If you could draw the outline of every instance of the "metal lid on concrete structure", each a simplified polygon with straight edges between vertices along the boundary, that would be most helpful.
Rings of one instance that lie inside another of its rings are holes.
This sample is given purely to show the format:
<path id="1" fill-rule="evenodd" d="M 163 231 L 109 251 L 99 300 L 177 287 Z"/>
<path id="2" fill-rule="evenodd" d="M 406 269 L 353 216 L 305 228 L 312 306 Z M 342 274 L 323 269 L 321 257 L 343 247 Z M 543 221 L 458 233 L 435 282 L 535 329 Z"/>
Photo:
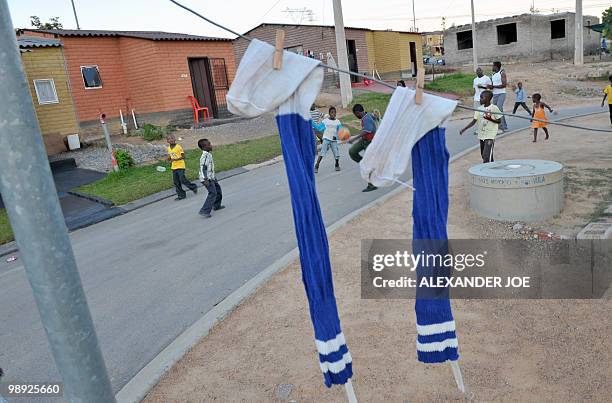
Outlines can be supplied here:
<path id="1" fill-rule="evenodd" d="M 558 182 L 563 179 L 563 165 L 555 161 L 539 160 L 503 160 L 485 164 L 480 164 L 469 168 L 470 180 L 473 185 L 482 187 L 511 189 L 522 188 L 537 187 Z"/>

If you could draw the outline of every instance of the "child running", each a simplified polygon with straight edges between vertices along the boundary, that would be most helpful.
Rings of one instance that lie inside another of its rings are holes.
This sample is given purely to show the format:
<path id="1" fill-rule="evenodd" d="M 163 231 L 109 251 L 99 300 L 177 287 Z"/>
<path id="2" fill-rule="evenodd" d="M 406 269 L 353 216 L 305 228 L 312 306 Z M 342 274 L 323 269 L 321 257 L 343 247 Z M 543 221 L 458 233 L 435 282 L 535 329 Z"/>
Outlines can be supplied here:
<path id="1" fill-rule="evenodd" d="M 609 85 L 603 90 L 604 94 L 601 105 L 603 107 L 606 100 L 606 98 L 608 103 L 610 114 L 610 121 L 612 126 L 612 75 L 609 76 L 610 85 Z"/>
<path id="2" fill-rule="evenodd" d="M 197 193 L 197 186 L 186 178 L 185 173 L 186 166 L 185 161 L 185 155 L 182 146 L 176 143 L 176 138 L 172 133 L 167 136 L 168 149 L 167 147 L 168 156 L 167 160 L 171 163 L 171 168 L 173 175 L 173 180 L 176 190 L 177 197 L 175 200 L 179 201 L 186 198 L 186 193 L 182 186 L 185 185 L 195 194 Z"/>
<path id="3" fill-rule="evenodd" d="M 340 171 L 339 161 L 340 157 L 338 147 L 338 132 L 342 126 L 341 122 L 336 117 L 336 107 L 332 106 L 329 109 L 329 115 L 324 118 L 320 124 L 315 127 L 318 131 L 323 131 L 322 144 L 319 155 L 314 168 L 314 172 L 318 173 L 319 166 L 321 161 L 326 155 L 329 149 L 331 148 L 335 161 L 335 170 Z"/>
<path id="4" fill-rule="evenodd" d="M 533 143 L 537 142 L 537 133 L 539 128 L 542 128 L 546 135 L 545 140 L 549 140 L 548 124 L 548 120 L 546 115 L 545 108 L 547 108 L 552 114 L 553 109 L 545 103 L 541 101 L 541 95 L 538 93 L 534 93 L 532 97 L 534 104 L 532 115 L 533 118 L 541 121 L 532 121 L 532 127 L 534 130 L 533 135 L 534 133 Z"/>
<path id="5" fill-rule="evenodd" d="M 500 109 L 495 105 L 491 104 L 493 94 L 490 90 L 485 90 L 480 95 L 480 103 L 482 108 L 475 112 L 473 120 L 464 128 L 460 132 L 461 135 L 470 128 L 476 124 L 478 128 L 477 133 L 480 144 L 481 156 L 484 163 L 494 162 L 493 152 L 494 142 L 498 132 L 499 125 L 502 117 Z"/>
<path id="6" fill-rule="evenodd" d="M 515 92 L 516 97 L 513 112 L 513 114 L 515 114 L 519 106 L 523 107 L 527 112 L 530 116 L 533 113 L 531 112 L 526 104 L 526 96 L 524 91 L 522 82 L 518 82 L 517 85 Z"/>

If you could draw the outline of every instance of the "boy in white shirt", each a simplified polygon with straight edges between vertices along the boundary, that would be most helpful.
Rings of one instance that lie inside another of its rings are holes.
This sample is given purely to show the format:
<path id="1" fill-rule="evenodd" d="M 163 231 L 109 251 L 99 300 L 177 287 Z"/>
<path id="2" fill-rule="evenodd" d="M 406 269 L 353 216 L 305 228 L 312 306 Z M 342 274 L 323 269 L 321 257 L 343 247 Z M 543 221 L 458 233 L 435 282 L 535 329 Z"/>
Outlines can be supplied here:
<path id="1" fill-rule="evenodd" d="M 315 165 L 315 173 L 318 173 L 318 169 L 321 161 L 331 147 L 331 149 L 335 159 L 335 170 L 340 171 L 339 159 L 340 157 L 338 147 L 338 132 L 342 126 L 341 122 L 336 117 L 336 108 L 332 105 L 329 109 L 329 115 L 324 118 L 319 125 L 315 125 L 316 130 L 323 132 L 321 149 Z"/>
<path id="2" fill-rule="evenodd" d="M 480 143 L 481 155 L 484 163 L 494 162 L 493 153 L 494 143 L 502 116 L 499 109 L 496 105 L 491 104 L 493 93 L 488 90 L 484 90 L 480 96 L 480 100 L 481 110 L 475 112 L 473 120 L 464 128 L 460 132 L 461 135 L 471 127 L 477 124 L 477 133 Z"/>
<path id="3" fill-rule="evenodd" d="M 218 211 L 226 207 L 221 205 L 222 199 L 222 190 L 216 178 L 214 161 L 212 153 L 213 146 L 208 139 L 201 139 L 198 141 L 198 145 L 202 152 L 200 162 L 199 179 L 207 190 L 208 194 L 202 207 L 199 214 L 210 219 L 212 210 Z"/>

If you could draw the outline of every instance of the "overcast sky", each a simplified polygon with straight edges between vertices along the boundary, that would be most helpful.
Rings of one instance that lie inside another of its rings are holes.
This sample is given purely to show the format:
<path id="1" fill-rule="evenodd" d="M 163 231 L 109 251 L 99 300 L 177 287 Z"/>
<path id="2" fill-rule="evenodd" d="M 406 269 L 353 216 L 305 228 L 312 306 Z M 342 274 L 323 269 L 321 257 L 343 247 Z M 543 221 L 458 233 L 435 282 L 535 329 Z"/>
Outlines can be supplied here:
<path id="1" fill-rule="evenodd" d="M 227 37 L 231 35 L 207 24 L 166 0 L 74 0 L 82 29 L 137 30 L 155 30 Z M 309 23 L 314 24 L 333 24 L 332 0 L 179 0 L 203 14 L 222 23 L 235 30 L 242 33 L 263 22 Z M 413 26 L 412 0 L 343 0 L 343 9 L 346 26 L 380 29 L 409 30 Z M 470 0 L 415 0 L 416 24 L 420 31 L 441 29 L 441 17 L 445 15 L 448 27 L 454 23 L 459 25 L 470 21 Z M 8 0 L 13 23 L 16 28 L 29 27 L 29 16 L 38 15 L 43 21 L 58 15 L 65 28 L 70 29 L 76 28 L 70 0 Z M 509 0 L 505 1 L 475 0 L 477 21 L 529 12 L 533 0 Z M 542 13 L 550 13 L 554 11 L 574 11 L 575 0 L 535 0 L 535 7 Z M 583 0 L 584 14 L 595 15 L 601 18 L 602 11 L 611 4 L 609 0 Z M 306 8 L 312 10 L 311 22 L 302 12 L 287 13 L 287 9 L 298 10 Z"/>

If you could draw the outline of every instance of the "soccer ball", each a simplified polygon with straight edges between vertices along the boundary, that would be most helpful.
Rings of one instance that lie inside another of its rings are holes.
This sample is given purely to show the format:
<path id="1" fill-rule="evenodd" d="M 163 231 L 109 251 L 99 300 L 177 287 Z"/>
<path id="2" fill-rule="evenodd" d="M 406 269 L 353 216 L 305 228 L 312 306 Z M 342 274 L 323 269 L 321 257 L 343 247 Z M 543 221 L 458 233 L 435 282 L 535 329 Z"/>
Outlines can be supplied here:
<path id="1" fill-rule="evenodd" d="M 350 132 L 348 128 L 344 128 L 343 126 L 338 132 L 338 137 L 341 141 L 345 141 L 349 139 L 350 137 Z"/>

